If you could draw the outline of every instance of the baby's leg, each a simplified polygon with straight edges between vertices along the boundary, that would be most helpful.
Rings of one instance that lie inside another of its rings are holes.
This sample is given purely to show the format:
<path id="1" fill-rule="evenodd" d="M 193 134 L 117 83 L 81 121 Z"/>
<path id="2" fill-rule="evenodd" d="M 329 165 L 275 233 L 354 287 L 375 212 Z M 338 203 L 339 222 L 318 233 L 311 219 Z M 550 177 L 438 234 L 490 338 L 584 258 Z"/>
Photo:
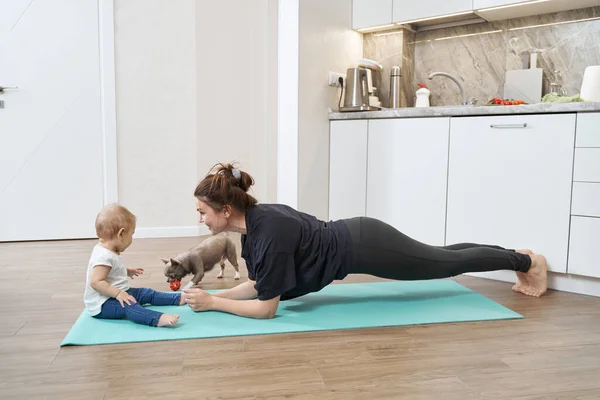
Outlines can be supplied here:
<path id="1" fill-rule="evenodd" d="M 138 303 L 129 305 L 125 304 L 125 312 L 126 318 L 136 323 L 156 327 L 167 326 L 177 324 L 179 317 L 179 315 L 166 314 L 145 308 Z"/>
<path id="2" fill-rule="evenodd" d="M 178 320 L 179 316 L 162 313 L 144 308 L 138 303 L 133 303 L 130 305 L 124 303 L 124 308 L 116 299 L 110 298 L 103 305 L 100 313 L 94 316 L 95 318 L 104 319 L 119 319 L 126 318 L 136 323 L 151 326 L 165 326 L 175 324 Z"/>
<path id="3" fill-rule="evenodd" d="M 184 301 L 181 292 L 172 293 L 156 291 L 152 289 L 148 288 L 132 288 L 127 292 L 131 295 L 141 304 L 149 304 L 159 306 L 178 305 L 182 305 Z"/>

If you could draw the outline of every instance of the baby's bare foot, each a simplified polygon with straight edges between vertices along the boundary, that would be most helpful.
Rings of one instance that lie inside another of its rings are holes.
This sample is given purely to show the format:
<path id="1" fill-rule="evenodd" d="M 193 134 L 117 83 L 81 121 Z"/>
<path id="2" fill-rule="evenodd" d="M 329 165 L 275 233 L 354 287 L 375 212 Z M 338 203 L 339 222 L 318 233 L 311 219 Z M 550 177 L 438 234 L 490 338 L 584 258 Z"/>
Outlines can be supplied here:
<path id="1" fill-rule="evenodd" d="M 157 322 L 157 327 L 170 326 L 174 325 L 178 322 L 179 316 L 180 315 L 163 314 L 159 319 L 158 324 Z"/>
<path id="2" fill-rule="evenodd" d="M 180 300 L 179 304 L 180 306 L 185 304 L 185 300 L 184 293 L 181 293 Z"/>
<path id="3" fill-rule="evenodd" d="M 526 273 L 520 272 L 516 272 L 516 273 L 518 280 L 516 284 L 512 287 L 512 290 L 516 292 L 521 292 L 521 288 L 526 287 L 530 284 L 528 282 Z M 531 250 L 527 249 L 522 249 L 524 250 L 516 250 L 517 253 L 526 254 L 533 258 L 534 253 Z"/>
<path id="4" fill-rule="evenodd" d="M 539 254 L 531 256 L 532 262 L 529 270 L 526 274 L 527 284 L 521 284 L 517 291 L 530 296 L 539 297 L 547 291 L 547 263 L 546 258 L 542 255 Z"/>

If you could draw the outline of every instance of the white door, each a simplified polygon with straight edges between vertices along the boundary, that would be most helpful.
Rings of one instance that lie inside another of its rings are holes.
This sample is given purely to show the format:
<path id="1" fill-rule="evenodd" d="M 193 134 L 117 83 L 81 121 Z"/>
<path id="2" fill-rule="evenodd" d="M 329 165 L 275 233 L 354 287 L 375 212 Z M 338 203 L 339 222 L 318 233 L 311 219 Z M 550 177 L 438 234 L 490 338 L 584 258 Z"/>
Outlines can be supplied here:
<path id="1" fill-rule="evenodd" d="M 528 248 L 547 257 L 549 268 L 556 272 L 566 272 L 575 132 L 575 114 L 556 114 L 552 115 L 534 115 L 454 118 L 451 123 L 447 215 L 447 244 L 470 242 L 497 245 L 513 249 Z"/>
<path id="2" fill-rule="evenodd" d="M 330 126 L 330 156 L 329 179 L 329 219 L 335 220 L 345 218 L 365 216 L 367 160 L 367 142 L 368 120 L 352 120 L 350 121 L 331 121 Z"/>
<path id="3" fill-rule="evenodd" d="M 95 237 L 94 219 L 103 202 L 103 156 L 98 3 L 93 0 L 60 0 L 44 1 L 0 0 L 0 86 L 18 86 L 18 90 L 6 90 L 0 97 L 5 107 L 0 109 L 0 241 L 38 240 Z"/>
<path id="4" fill-rule="evenodd" d="M 369 120 L 367 184 L 367 216 L 377 218 L 393 226 L 400 231 L 416 240 L 432 245 L 444 245 L 445 233 L 448 145 L 450 118 L 418 118 L 408 119 Z"/>

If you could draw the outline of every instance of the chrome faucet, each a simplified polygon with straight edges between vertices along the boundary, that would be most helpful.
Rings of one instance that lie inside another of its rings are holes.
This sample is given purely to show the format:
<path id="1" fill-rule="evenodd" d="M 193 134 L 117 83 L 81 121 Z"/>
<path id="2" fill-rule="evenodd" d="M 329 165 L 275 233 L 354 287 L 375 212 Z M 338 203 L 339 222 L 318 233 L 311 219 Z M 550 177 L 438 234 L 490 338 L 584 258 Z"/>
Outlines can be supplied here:
<path id="1" fill-rule="evenodd" d="M 428 75 L 428 79 L 431 80 L 436 76 L 443 76 L 448 78 L 455 82 L 456 84 L 459 88 L 461 95 L 462 101 L 462 105 L 470 105 L 476 103 L 477 100 L 473 99 L 468 100 L 467 102 L 463 86 L 455 76 L 449 73 L 443 72 L 434 72 Z"/>

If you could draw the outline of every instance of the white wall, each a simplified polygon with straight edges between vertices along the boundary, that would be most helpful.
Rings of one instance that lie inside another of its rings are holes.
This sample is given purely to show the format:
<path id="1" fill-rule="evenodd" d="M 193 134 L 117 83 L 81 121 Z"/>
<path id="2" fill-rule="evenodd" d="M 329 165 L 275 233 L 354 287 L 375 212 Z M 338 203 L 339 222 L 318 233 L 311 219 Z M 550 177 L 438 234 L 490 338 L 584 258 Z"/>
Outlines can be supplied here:
<path id="1" fill-rule="evenodd" d="M 279 172 L 277 182 L 277 202 L 288 205 L 293 208 L 298 208 L 298 171 L 299 163 L 298 144 L 299 140 L 298 136 L 299 70 L 299 0 L 278 0 L 278 30 L 277 34 L 278 64 L 277 110 L 278 122 L 277 126 L 278 136 L 278 144 L 277 151 L 278 161 L 277 166 Z"/>
<path id="2" fill-rule="evenodd" d="M 131 209 L 138 217 L 137 237 L 196 235 L 207 233 L 203 225 L 198 226 L 192 191 L 213 163 L 235 160 L 257 180 L 253 194 L 261 201 L 274 201 L 276 190 L 276 127 L 271 103 L 276 101 L 276 51 L 268 51 L 276 41 L 272 34 L 277 26 L 276 8 L 269 7 L 274 0 L 204 2 L 200 0 L 180 0 L 173 2 L 161 0 L 115 0 L 115 52 L 118 152 L 119 201 Z"/>
<path id="3" fill-rule="evenodd" d="M 352 8 L 352 0 L 300 0 L 299 45 L 299 139 L 298 143 L 299 169 L 298 208 L 322 219 L 328 219 L 329 122 L 328 117 L 328 108 L 338 109 L 339 89 L 328 86 L 327 78 L 329 70 L 344 73 L 346 69 L 356 64 L 362 56 L 362 35 L 351 30 Z"/>
<path id="4" fill-rule="evenodd" d="M 242 169 L 253 175 L 256 182 L 252 194 L 261 202 L 273 201 L 274 188 L 276 184 L 272 162 L 275 158 L 276 150 L 275 134 L 271 118 L 273 85 L 273 54 L 268 45 L 272 42 L 273 16 L 269 0 L 226 0 L 228 1 L 198 2 L 196 9 L 197 95 L 198 163 L 198 174 L 202 178 L 216 162 L 238 161 Z"/>
<path id="5" fill-rule="evenodd" d="M 192 194 L 195 185 L 215 163 L 235 160 L 257 180 L 253 193 L 261 202 L 277 201 L 277 176 L 285 177 L 286 171 L 277 171 L 277 58 L 278 0 L 230 0 L 218 2 L 187 0 L 168 2 L 157 0 L 115 0 L 115 28 L 117 107 L 119 200 L 138 215 L 138 236 L 173 236 L 198 234 L 198 229 Z M 323 219 L 327 219 L 328 189 L 328 155 L 329 149 L 327 109 L 337 107 L 339 91 L 327 85 L 327 71 L 343 72 L 360 58 L 362 53 L 361 35 L 351 30 L 351 0 L 301 0 L 299 11 L 299 90 L 297 155 L 298 159 L 298 208 Z"/>
<path id="6" fill-rule="evenodd" d="M 137 236 L 152 236 L 170 232 L 189 226 L 182 234 L 197 232 L 196 216 L 192 192 L 197 179 L 196 90 L 196 59 L 195 0 L 183 0 L 172 2 L 161 0 L 116 0 L 115 5 L 115 52 L 118 158 L 119 201 L 138 216 Z"/>

